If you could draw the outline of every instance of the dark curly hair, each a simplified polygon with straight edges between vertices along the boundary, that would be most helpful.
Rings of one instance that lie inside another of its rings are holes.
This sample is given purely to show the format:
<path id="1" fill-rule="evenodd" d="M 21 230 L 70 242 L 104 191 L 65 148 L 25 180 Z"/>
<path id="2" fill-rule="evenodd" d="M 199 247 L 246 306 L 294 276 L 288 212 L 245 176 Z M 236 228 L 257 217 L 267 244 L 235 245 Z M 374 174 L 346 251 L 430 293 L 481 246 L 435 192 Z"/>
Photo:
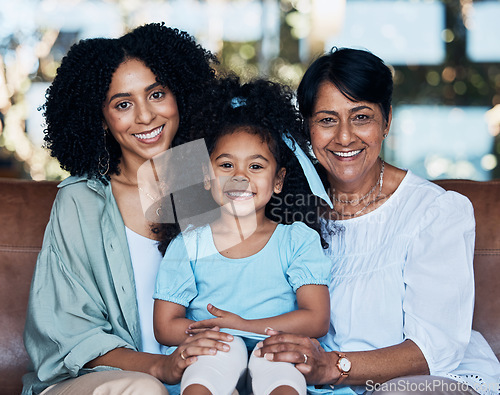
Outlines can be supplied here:
<path id="1" fill-rule="evenodd" d="M 172 144 L 177 145 L 188 141 L 188 125 L 193 109 L 191 99 L 203 92 L 203 85 L 215 78 L 215 72 L 211 65 L 217 63 L 215 56 L 198 45 L 192 37 L 185 32 L 170 28 L 161 23 L 153 23 L 139 27 L 119 38 L 99 38 L 82 40 L 71 47 L 68 53 L 63 59 L 56 76 L 46 94 L 46 101 L 42 108 L 46 123 L 44 140 L 53 157 L 58 159 L 62 167 L 73 175 L 95 177 L 106 183 L 110 175 L 119 173 L 119 164 L 122 153 L 119 145 L 110 133 L 105 133 L 103 126 L 103 105 L 114 73 L 121 63 L 129 59 L 138 59 L 151 69 L 156 76 L 159 83 L 168 87 L 176 98 L 180 119 L 179 129 Z"/>
<path id="2" fill-rule="evenodd" d="M 266 217 L 279 223 L 290 224 L 296 221 L 302 221 L 321 235 L 319 217 L 317 213 L 321 200 L 312 194 L 305 176 L 295 155 L 282 139 L 282 133 L 288 133 L 297 136 L 297 142 L 305 151 L 307 146 L 305 138 L 301 137 L 302 119 L 293 103 L 294 95 L 288 87 L 265 80 L 255 80 L 242 85 L 236 76 L 230 76 L 218 80 L 198 98 L 199 110 L 192 118 L 191 140 L 204 137 L 209 154 L 211 155 L 221 137 L 233 133 L 244 126 L 245 131 L 260 136 L 268 145 L 277 163 L 277 170 L 285 167 L 286 171 L 283 188 L 279 195 L 273 195 L 265 210 Z M 154 228 L 160 239 L 159 249 L 164 254 L 171 240 L 181 232 L 178 224 L 160 224 Z M 323 248 L 329 247 L 322 237 Z"/>

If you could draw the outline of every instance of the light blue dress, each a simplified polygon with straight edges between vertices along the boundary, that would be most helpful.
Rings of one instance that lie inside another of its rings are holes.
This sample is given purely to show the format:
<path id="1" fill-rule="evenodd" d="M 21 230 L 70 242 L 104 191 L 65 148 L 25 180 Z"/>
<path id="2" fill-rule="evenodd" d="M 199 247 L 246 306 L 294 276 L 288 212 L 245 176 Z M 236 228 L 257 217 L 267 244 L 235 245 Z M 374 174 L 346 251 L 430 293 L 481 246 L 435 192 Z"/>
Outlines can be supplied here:
<path id="1" fill-rule="evenodd" d="M 309 284 L 328 285 L 331 265 L 330 259 L 325 256 L 318 233 L 299 221 L 289 225 L 278 225 L 266 245 L 256 254 L 240 259 L 231 259 L 220 254 L 215 247 L 210 226 L 208 225 L 188 231 L 174 239 L 170 245 L 160 265 L 154 294 L 154 298 L 176 303 L 186 307 L 186 317 L 195 321 L 214 318 L 207 310 L 207 304 L 211 303 L 218 308 L 237 314 L 246 319 L 257 319 L 280 315 L 297 309 L 296 292 L 301 286 Z M 251 333 L 225 329 L 227 333 L 243 335 L 248 347 L 252 347 L 266 336 Z"/>

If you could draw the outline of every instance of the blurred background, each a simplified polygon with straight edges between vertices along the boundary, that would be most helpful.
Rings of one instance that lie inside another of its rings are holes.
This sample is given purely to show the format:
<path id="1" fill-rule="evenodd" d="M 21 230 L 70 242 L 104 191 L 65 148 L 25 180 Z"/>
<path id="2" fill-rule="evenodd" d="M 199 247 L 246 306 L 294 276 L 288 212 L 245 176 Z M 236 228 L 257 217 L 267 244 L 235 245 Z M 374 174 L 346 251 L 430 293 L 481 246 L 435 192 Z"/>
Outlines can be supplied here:
<path id="1" fill-rule="evenodd" d="M 500 177 L 500 0 L 143 0 L 0 0 L 0 177 L 59 180 L 67 176 L 43 147 L 43 119 L 38 108 L 44 101 L 44 92 L 52 80 L 63 57 L 73 43 L 83 38 L 98 37 L 116 37 L 141 24 L 161 21 L 190 33 L 204 46 L 218 55 L 222 69 L 232 69 L 245 80 L 260 76 L 284 83 L 296 88 L 305 69 L 318 55 L 336 45 L 367 49 L 379 56 L 393 69 L 395 84 L 393 107 L 394 117 L 390 135 L 385 144 L 383 154 L 386 160 L 428 179 L 461 178 L 484 180 Z"/>

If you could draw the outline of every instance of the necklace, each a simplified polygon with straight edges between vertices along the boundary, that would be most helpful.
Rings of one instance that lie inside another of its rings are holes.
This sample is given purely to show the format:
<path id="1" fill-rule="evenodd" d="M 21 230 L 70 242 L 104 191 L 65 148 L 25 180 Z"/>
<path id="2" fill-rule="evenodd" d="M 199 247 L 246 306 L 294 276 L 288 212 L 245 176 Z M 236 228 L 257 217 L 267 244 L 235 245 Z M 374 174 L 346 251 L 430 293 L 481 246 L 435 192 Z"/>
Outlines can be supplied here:
<path id="1" fill-rule="evenodd" d="M 157 199 L 137 185 L 137 189 L 142 192 L 149 198 L 153 201 L 155 202 L 159 199 Z"/>
<path id="2" fill-rule="evenodd" d="M 146 195 L 149 199 L 156 203 L 158 200 L 159 202 L 159 198 L 156 198 L 139 186 L 138 183 L 136 184 L 123 172 L 122 171 L 123 176 L 128 180 L 131 185 L 136 187 L 139 191 Z M 155 212 L 158 218 L 159 216 L 160 218 L 161 209 L 161 205 L 158 205 L 160 206 L 156 208 Z"/>
<path id="3" fill-rule="evenodd" d="M 360 198 L 359 199 L 345 200 L 338 198 L 333 194 L 332 193 L 332 197 L 333 201 L 346 204 L 355 205 L 353 204 L 358 204 L 362 201 L 363 201 L 374 192 L 377 186 L 382 182 L 385 164 L 385 163 L 382 159 L 382 163 L 381 172 L 377 181 L 373 187 L 364 195 Z"/>
<path id="4" fill-rule="evenodd" d="M 359 198 L 358 202 L 363 200 L 371 194 L 375 189 L 378 184 L 379 188 L 377 195 L 374 199 L 370 201 L 362 208 L 354 213 L 350 214 L 342 213 L 334 208 L 333 206 L 333 210 L 338 216 L 343 217 L 351 218 L 356 216 L 362 213 L 370 206 L 378 200 L 381 194 L 383 185 L 383 178 L 384 174 L 385 162 L 382 160 L 381 170 L 378 181 L 370 191 L 360 199 Z M 335 201 L 343 203 L 351 204 L 350 201 L 343 201 L 334 199 Z M 353 201 L 356 202 L 356 200 Z"/>

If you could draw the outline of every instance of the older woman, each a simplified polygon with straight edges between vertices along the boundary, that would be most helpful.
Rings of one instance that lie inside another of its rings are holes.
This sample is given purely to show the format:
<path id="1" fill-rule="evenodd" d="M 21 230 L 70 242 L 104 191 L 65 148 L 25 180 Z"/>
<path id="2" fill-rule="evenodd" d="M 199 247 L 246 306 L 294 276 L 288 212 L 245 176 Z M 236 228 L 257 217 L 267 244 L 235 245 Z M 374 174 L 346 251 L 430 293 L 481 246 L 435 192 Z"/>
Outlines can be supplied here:
<path id="1" fill-rule="evenodd" d="M 391 100 L 393 83 L 390 69 L 377 57 L 366 51 L 342 48 L 317 59 L 306 72 L 298 89 L 298 104 L 307 124 L 306 131 L 332 201 L 333 209 L 324 207 L 322 214 L 323 227 L 332 262 L 331 286 L 331 324 L 329 334 L 319 342 L 304 337 L 270 331 L 271 337 L 265 340 L 259 354 L 271 360 L 295 362 L 310 384 L 331 384 L 333 388 L 360 393 L 373 390 L 421 391 L 426 389 L 437 393 L 448 390 L 454 393 L 498 393 L 500 366 L 488 344 L 479 333 L 471 330 L 474 297 L 473 260 L 475 224 L 471 203 L 462 195 L 446 191 L 406 170 L 393 167 L 380 158 L 381 147 L 389 132 L 392 115 Z"/>
<path id="2" fill-rule="evenodd" d="M 50 394 L 167 394 L 164 384 L 179 382 L 184 369 L 195 361 L 197 355 L 212 354 L 229 348 L 222 340 L 229 341 L 228 335 L 213 330 L 190 337 L 171 355 L 161 355 L 152 328 L 153 292 L 157 269 L 162 257 L 157 248 L 156 237 L 142 211 L 137 172 L 141 165 L 170 147 L 188 141 L 187 126 L 193 110 L 191 101 L 216 74 L 211 66 L 215 58 L 201 47 L 187 34 L 160 24 L 150 24 L 138 28 L 118 39 L 88 39 L 75 44 L 64 59 L 48 92 L 45 108 L 46 141 L 51 153 L 72 176 L 60 184 L 33 277 L 25 330 L 25 345 L 32 362 L 32 371 L 25 376 L 23 394 L 41 393 Z"/>

